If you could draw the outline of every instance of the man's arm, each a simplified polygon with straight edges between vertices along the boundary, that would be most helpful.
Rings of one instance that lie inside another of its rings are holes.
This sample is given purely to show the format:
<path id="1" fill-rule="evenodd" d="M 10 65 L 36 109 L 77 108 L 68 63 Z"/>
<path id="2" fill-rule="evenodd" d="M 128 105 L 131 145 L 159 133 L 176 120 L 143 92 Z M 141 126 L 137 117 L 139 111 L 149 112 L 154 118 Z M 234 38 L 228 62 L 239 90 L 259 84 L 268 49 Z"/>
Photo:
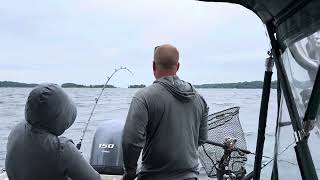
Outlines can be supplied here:
<path id="1" fill-rule="evenodd" d="M 206 142 L 208 135 L 208 115 L 209 109 L 206 102 L 203 98 L 204 97 L 200 96 L 201 98 L 201 99 L 203 106 L 203 112 L 201 120 L 200 125 L 199 133 L 198 146 L 200 146 L 206 143 Z"/>
<path id="2" fill-rule="evenodd" d="M 61 166 L 63 167 L 64 171 L 64 172 L 67 176 L 68 177 L 73 180 L 101 180 L 100 176 L 84 158 L 73 143 L 72 141 L 66 138 L 62 137 L 59 138 L 60 144 L 60 150 Z"/>
<path id="3" fill-rule="evenodd" d="M 146 128 L 148 121 L 148 112 L 145 103 L 141 100 L 136 97 L 133 97 L 129 110 L 124 128 L 122 138 L 123 158 L 125 173 L 123 179 L 126 180 L 130 180 L 134 179 L 135 175 L 136 175 L 137 163 L 141 150 L 144 146 L 146 137 Z"/>

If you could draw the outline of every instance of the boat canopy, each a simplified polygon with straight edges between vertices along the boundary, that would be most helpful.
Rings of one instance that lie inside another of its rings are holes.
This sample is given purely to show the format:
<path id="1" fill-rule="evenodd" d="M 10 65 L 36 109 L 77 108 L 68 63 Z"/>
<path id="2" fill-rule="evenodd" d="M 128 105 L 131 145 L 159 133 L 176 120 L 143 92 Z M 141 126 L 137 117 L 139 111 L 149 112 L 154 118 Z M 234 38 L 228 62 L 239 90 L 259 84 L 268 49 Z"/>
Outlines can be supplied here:
<path id="1" fill-rule="evenodd" d="M 266 26 L 271 45 L 271 55 L 270 59 L 274 60 L 277 69 L 278 87 L 278 114 L 277 121 L 273 170 L 272 171 L 272 179 L 276 180 L 288 178 L 296 178 L 298 173 L 291 171 L 287 171 L 289 165 L 283 162 L 290 162 L 290 165 L 298 165 L 300 172 L 302 179 L 307 180 L 316 180 L 320 174 L 320 164 L 315 162 L 319 162 L 320 158 L 319 150 L 320 140 L 319 136 L 320 130 L 320 67 L 320 0 L 199 0 L 209 2 L 224 2 L 242 5 L 256 14 Z M 256 148 L 256 154 L 254 167 L 254 171 L 248 174 L 245 179 L 260 179 L 260 175 L 265 134 L 266 120 L 267 114 L 263 114 L 268 110 L 269 87 L 271 80 L 272 72 L 267 68 L 265 74 L 264 87 L 262 96 L 259 120 L 259 127 Z M 289 148 L 294 145 L 294 148 Z"/>
<path id="2" fill-rule="evenodd" d="M 281 45 L 282 49 L 286 48 L 287 44 L 300 39 L 309 35 L 319 29 L 320 29 L 320 1 L 316 0 L 299 0 L 301 1 L 293 0 L 201 0 L 199 1 L 214 2 L 226 2 L 241 5 L 252 11 L 259 16 L 263 23 L 267 25 L 270 24 L 274 25 L 275 30 L 277 35 L 277 39 Z"/>

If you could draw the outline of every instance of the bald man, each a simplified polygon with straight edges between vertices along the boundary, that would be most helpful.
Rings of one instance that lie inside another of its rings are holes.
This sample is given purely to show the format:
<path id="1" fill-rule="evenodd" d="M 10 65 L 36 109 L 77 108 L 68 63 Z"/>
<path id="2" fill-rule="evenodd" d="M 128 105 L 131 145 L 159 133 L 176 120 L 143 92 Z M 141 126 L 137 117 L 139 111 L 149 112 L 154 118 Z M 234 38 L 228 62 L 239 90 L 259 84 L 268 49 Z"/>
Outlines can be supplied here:
<path id="1" fill-rule="evenodd" d="M 156 48 L 154 53 L 153 70 L 155 80 L 153 84 L 145 88 L 138 91 L 133 97 L 127 117 L 123 132 L 122 143 L 125 173 L 123 177 L 124 180 L 131 180 L 135 178 L 137 172 L 139 180 L 177 180 L 196 179 L 199 173 L 198 168 L 198 146 L 204 144 L 207 138 L 207 122 L 208 108 L 205 101 L 195 90 L 191 84 L 179 79 L 176 74 L 179 68 L 179 52 L 174 46 L 166 44 Z M 142 166 L 138 173 L 137 171 L 137 162 L 142 148 Z"/>

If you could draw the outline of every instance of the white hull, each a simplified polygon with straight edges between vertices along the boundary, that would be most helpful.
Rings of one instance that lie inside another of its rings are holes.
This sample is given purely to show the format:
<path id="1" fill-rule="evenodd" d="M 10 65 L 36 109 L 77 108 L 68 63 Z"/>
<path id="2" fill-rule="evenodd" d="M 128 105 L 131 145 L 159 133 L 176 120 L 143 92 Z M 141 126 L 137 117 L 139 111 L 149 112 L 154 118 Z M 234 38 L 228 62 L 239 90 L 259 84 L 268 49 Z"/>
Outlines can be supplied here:
<path id="1" fill-rule="evenodd" d="M 122 176 L 107 175 L 101 175 L 101 180 L 121 180 Z M 4 173 L 0 174 L 0 180 L 9 180 L 6 174 L 7 173 Z"/>
<path id="2" fill-rule="evenodd" d="M 122 176 L 110 175 L 101 175 L 101 180 L 121 180 Z M 0 180 L 9 180 L 6 174 L 7 173 L 1 173 L 0 176 Z M 204 180 L 208 180 L 211 179 L 204 175 L 200 175 L 200 177 L 199 178 Z"/>

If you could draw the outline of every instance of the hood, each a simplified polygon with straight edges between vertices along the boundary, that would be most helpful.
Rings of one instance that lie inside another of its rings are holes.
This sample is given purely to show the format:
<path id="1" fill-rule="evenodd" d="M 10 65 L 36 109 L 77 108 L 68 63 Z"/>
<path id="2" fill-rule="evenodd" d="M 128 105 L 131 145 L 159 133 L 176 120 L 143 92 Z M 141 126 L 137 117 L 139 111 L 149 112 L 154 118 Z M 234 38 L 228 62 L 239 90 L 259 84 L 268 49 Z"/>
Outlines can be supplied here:
<path id="1" fill-rule="evenodd" d="M 77 114 L 77 110 L 75 105 L 65 92 L 58 85 L 52 84 L 40 84 L 32 90 L 28 97 L 27 102 L 25 108 L 25 117 L 26 121 L 34 127 L 48 131 L 53 134 L 59 136 L 74 123 Z"/>
<path id="2" fill-rule="evenodd" d="M 165 87 L 174 97 L 181 101 L 186 102 L 190 101 L 191 100 L 195 97 L 196 92 L 192 85 L 189 83 L 179 79 L 178 76 L 168 76 L 160 78 L 159 79 L 154 82 L 154 83 L 158 83 Z"/>

